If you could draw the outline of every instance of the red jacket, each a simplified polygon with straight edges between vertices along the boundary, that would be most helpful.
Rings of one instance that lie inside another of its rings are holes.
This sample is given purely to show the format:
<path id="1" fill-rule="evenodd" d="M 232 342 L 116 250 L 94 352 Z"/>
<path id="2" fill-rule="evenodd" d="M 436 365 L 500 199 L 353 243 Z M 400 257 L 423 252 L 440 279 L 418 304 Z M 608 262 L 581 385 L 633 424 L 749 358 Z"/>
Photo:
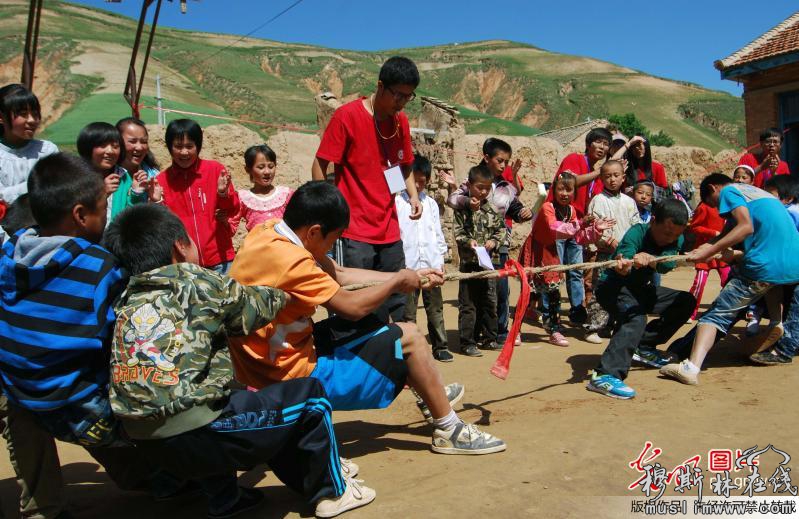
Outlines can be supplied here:
<path id="1" fill-rule="evenodd" d="M 225 171 L 224 166 L 216 161 L 198 159 L 194 166 L 188 169 L 183 169 L 173 165 L 159 174 L 156 179 L 162 187 L 165 205 L 181 219 L 189 235 L 198 247 L 201 267 L 209 267 L 233 260 L 235 253 L 229 226 L 226 217 L 221 221 L 216 218 L 216 210 L 224 210 L 230 216 L 237 214 L 239 210 L 239 199 L 231 180 L 226 197 L 218 196 L 218 179 Z"/>
<path id="2" fill-rule="evenodd" d="M 708 242 L 717 236 L 724 229 L 725 221 L 719 214 L 718 209 L 709 206 L 702 202 L 697 205 L 691 218 L 689 225 L 689 229 L 696 237 L 695 248 Z M 696 263 L 695 268 L 701 270 L 707 270 L 714 269 L 726 266 L 724 262 L 712 258 L 708 263 Z"/>

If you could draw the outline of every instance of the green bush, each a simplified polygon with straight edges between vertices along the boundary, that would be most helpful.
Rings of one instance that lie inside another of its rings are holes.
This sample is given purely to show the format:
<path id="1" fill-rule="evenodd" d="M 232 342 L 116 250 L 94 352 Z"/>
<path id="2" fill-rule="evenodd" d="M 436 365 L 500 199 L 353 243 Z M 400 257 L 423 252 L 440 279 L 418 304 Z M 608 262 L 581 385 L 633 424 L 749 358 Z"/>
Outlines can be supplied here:
<path id="1" fill-rule="evenodd" d="M 639 135 L 647 139 L 651 145 L 668 147 L 673 146 L 675 142 L 673 138 L 662 130 L 654 134 L 648 129 L 643 124 L 633 113 L 627 113 L 622 115 L 617 114 L 611 115 L 608 119 L 609 122 L 617 127 L 618 131 L 630 138 L 636 135 Z"/>

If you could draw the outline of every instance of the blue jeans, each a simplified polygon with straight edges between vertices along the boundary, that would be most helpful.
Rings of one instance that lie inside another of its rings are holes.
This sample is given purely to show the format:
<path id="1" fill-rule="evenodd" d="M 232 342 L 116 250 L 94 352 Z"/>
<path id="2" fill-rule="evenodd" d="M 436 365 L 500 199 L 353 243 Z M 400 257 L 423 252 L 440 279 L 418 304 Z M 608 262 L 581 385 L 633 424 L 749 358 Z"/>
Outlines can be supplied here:
<path id="1" fill-rule="evenodd" d="M 507 278 L 501 278 L 496 281 L 497 303 L 497 342 L 501 344 L 505 342 L 508 334 L 509 308 L 509 283 Z M 508 259 L 509 254 L 506 252 L 500 252 L 499 257 L 499 264 L 494 264 L 495 268 L 503 268 Z"/>
<path id="2" fill-rule="evenodd" d="M 709 309 L 699 318 L 698 324 L 712 325 L 725 335 L 737 321 L 740 312 L 764 296 L 773 285 L 765 282 L 753 281 L 742 276 L 738 275 L 729 280 Z"/>
<path id="3" fill-rule="evenodd" d="M 776 345 L 776 351 L 781 354 L 790 358 L 796 355 L 799 350 L 799 285 L 795 285 L 794 291 L 787 309 L 787 315 L 783 321 L 784 333 L 782 337 Z"/>
<path id="4" fill-rule="evenodd" d="M 582 271 L 578 270 L 566 271 L 566 286 L 570 304 L 572 308 L 583 305 L 585 297 Z M 568 265 L 579 263 L 583 261 L 583 250 L 582 246 L 578 245 L 573 238 L 568 240 L 557 240 L 556 245 L 561 264 Z"/>

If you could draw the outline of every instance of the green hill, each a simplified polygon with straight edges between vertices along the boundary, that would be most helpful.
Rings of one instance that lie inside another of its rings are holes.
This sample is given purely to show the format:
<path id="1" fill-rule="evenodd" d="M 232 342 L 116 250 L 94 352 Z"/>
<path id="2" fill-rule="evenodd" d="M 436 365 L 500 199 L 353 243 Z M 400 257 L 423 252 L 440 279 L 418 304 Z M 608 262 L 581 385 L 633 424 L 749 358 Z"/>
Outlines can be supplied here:
<path id="1" fill-rule="evenodd" d="M 160 26 L 156 36 L 144 91 L 146 105 L 155 96 L 154 75 L 162 76 L 162 92 L 167 107 L 210 114 L 222 114 L 271 123 L 297 125 L 312 129 L 316 124 L 313 94 L 329 90 L 341 96 L 372 91 L 381 62 L 390 55 L 402 54 L 412 58 L 420 68 L 423 80 L 417 92 L 446 100 L 461 108 L 468 132 L 529 135 L 595 118 L 632 112 L 654 133 L 661 129 L 673 137 L 677 144 L 703 146 L 714 151 L 743 143 L 743 103 L 739 98 L 684 82 L 671 81 L 595 59 L 549 52 L 529 45 L 505 41 L 489 41 L 377 52 L 355 52 L 248 38 L 223 52 L 217 52 L 239 37 L 177 30 Z M 128 111 L 121 96 L 135 30 L 135 20 L 78 5 L 54 1 L 46 3 L 41 25 L 39 62 L 35 88 L 55 120 L 46 120 L 45 134 L 60 144 L 70 144 L 79 127 L 95 119 L 112 120 Z M 0 55 L 7 58 L 0 66 L 0 81 L 17 80 L 24 35 L 19 32 L 27 17 L 27 1 L 7 0 L 0 7 Z M 155 120 L 154 112 L 146 107 L 142 113 L 147 120 Z M 407 108 L 412 114 L 419 109 L 418 101 Z M 219 120 L 209 119 L 202 122 L 212 124 Z"/>

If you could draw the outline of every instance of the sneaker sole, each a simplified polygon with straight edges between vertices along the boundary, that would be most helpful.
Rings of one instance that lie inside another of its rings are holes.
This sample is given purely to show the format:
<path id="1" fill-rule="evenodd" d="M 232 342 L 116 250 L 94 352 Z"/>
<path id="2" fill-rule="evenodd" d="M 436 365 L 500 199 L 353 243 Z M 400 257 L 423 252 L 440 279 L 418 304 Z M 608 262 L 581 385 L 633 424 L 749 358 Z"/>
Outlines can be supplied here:
<path id="1" fill-rule="evenodd" d="M 587 384 L 586 387 L 587 390 L 603 395 L 611 398 L 623 400 L 628 400 L 634 398 L 635 395 L 629 396 L 616 395 L 598 387 L 596 387 L 590 384 Z"/>
<path id="2" fill-rule="evenodd" d="M 363 499 L 361 500 L 355 501 L 339 509 L 334 512 L 327 513 L 315 512 L 315 517 L 326 518 L 336 517 L 348 511 L 370 504 L 376 498 L 376 494 L 367 500 Z"/>
<path id="3" fill-rule="evenodd" d="M 764 366 L 787 366 L 792 364 L 792 362 L 784 362 L 774 361 L 774 362 L 762 360 L 755 359 L 750 356 L 749 360 L 753 363 L 757 365 Z"/>
<path id="4" fill-rule="evenodd" d="M 454 447 L 442 447 L 434 445 L 431 446 L 432 451 L 439 454 L 456 455 L 482 455 L 505 451 L 507 447 L 505 443 L 497 446 L 482 448 L 484 449 L 462 449 Z"/>
<path id="5" fill-rule="evenodd" d="M 773 327 L 768 333 L 766 337 L 763 341 L 758 347 L 755 353 L 759 353 L 767 349 L 773 345 L 783 337 L 784 333 L 784 327 Z"/>

